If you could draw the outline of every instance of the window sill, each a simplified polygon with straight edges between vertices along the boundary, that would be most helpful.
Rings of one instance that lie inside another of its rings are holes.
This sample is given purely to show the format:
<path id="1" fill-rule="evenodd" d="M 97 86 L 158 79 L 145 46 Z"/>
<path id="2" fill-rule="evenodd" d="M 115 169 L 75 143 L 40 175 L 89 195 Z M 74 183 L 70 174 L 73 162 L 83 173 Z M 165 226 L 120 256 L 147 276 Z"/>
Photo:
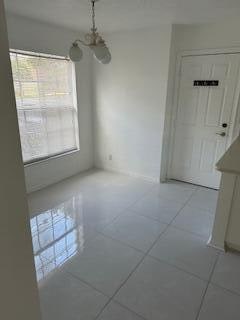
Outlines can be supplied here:
<path id="1" fill-rule="evenodd" d="M 45 163 L 55 159 L 60 158 L 73 154 L 77 153 L 81 150 L 80 149 L 79 147 L 78 149 L 70 151 L 60 154 L 52 156 L 51 157 L 39 160 L 37 160 L 31 163 L 28 163 L 24 164 L 24 168 L 25 168 L 36 165 L 43 163 Z"/>

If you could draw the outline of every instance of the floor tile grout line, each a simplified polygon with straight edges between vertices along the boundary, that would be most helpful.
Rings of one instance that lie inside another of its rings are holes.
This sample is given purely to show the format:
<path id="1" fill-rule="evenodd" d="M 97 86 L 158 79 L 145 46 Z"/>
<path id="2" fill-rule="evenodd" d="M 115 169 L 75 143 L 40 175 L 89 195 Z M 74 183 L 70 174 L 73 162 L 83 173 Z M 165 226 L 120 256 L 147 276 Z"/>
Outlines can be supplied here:
<path id="1" fill-rule="evenodd" d="M 143 320 L 147 320 L 146 318 L 139 314 L 135 311 L 132 310 L 128 307 L 124 305 L 118 301 L 114 300 L 113 302 L 116 304 L 117 304 L 121 307 L 125 309 L 139 317 Z"/>
<path id="2" fill-rule="evenodd" d="M 215 211 L 217 210 L 211 210 L 207 208 L 205 208 L 191 204 L 187 204 L 190 208 L 195 209 L 201 211 L 202 211 L 206 214 L 208 214 L 212 216 L 216 215 L 215 214 Z"/>
<path id="3" fill-rule="evenodd" d="M 111 302 L 112 301 L 114 301 L 114 299 L 117 294 L 130 278 L 142 263 L 146 257 L 149 257 L 149 253 L 155 245 L 157 242 L 166 231 L 168 229 L 169 225 L 168 225 L 166 229 L 160 234 L 151 246 L 146 252 L 143 256 L 142 258 L 132 271 L 130 273 L 128 276 L 114 293 L 111 298 L 101 311 L 99 313 L 94 320 L 97 320 L 105 309 Z M 180 212 L 183 209 L 180 209 L 179 211 Z M 185 206 L 183 204 L 183 206 L 182 208 Z"/>
<path id="4" fill-rule="evenodd" d="M 64 273 L 70 276 L 86 285 L 95 291 L 105 296 L 106 298 L 111 299 L 111 295 L 105 293 L 94 286 L 82 278 L 77 275 L 76 275 L 69 271 L 65 270 L 63 270 Z"/>
<path id="5" fill-rule="evenodd" d="M 154 187 L 155 189 L 155 186 L 151 186 L 151 188 L 143 193 L 138 199 L 134 201 L 130 204 L 128 205 L 124 208 L 121 209 L 123 210 L 120 210 L 119 214 L 110 222 L 106 224 L 103 228 L 104 229 L 108 227 L 108 226 L 112 224 L 126 212 L 131 210 L 130 208 L 132 207 L 139 201 L 143 198 L 149 193 L 151 192 Z M 98 232 L 100 231 L 98 229 L 94 229 Z M 106 201 L 105 201 L 106 203 L 108 202 Z"/>
<path id="6" fill-rule="evenodd" d="M 121 288 L 135 271 L 142 262 L 146 257 L 149 257 L 148 253 L 149 253 L 155 244 L 164 232 L 164 231 L 158 236 L 150 247 L 146 252 L 144 252 L 140 250 L 130 246 L 125 243 L 123 243 L 119 240 L 115 239 L 105 235 L 98 231 L 98 233 L 105 237 L 110 239 L 116 242 L 120 242 L 123 245 L 130 247 L 130 248 L 135 250 L 142 254 L 142 258 L 140 260 L 134 268 L 130 273 L 127 278 L 119 287 L 113 294 L 112 296 L 109 296 L 105 293 L 96 288 L 90 284 L 90 283 L 78 276 L 77 276 L 69 271 L 65 270 L 66 267 L 63 267 L 63 272 L 68 274 L 87 285 L 93 289 L 104 295 L 112 300 L 113 298 Z"/>
<path id="7" fill-rule="evenodd" d="M 195 189 L 191 195 L 184 203 L 180 210 L 178 211 L 176 215 L 171 221 L 169 225 L 169 227 L 180 213 L 186 206 L 189 201 L 190 201 L 193 196 L 197 191 L 197 189 Z"/>
<path id="8" fill-rule="evenodd" d="M 100 235 L 108 239 L 111 239 L 112 241 L 121 243 L 121 244 L 130 248 L 137 251 L 144 256 L 146 253 L 146 251 L 143 251 L 137 248 L 130 245 L 125 242 L 118 239 L 116 239 L 102 232 L 105 228 L 102 231 L 97 229 L 94 229 L 96 233 L 97 234 L 93 236 L 86 240 L 87 243 L 94 241 L 92 242 L 96 241 L 96 238 Z M 94 289 L 105 295 L 105 294 L 94 287 L 89 283 L 85 281 L 81 278 L 76 276 L 70 272 L 65 270 L 64 264 L 62 267 L 63 272 L 67 273 L 71 275 L 84 283 L 88 285 Z M 165 223 L 161 223 L 166 225 L 166 227 L 157 237 L 154 241 L 153 243 L 155 243 L 155 240 L 159 239 L 162 234 L 164 233 L 168 226 L 169 225 Z M 51 262 L 51 259 L 44 257 L 43 257 L 46 261 L 47 262 Z M 114 219 L 115 220 L 121 216 L 119 216 Z M 74 258 L 74 257 L 75 256 L 71 257 Z M 68 263 L 67 261 L 66 263 Z"/>
<path id="9" fill-rule="evenodd" d="M 104 230 L 113 224 L 119 219 L 122 217 L 129 215 L 129 213 L 136 214 L 134 215 L 145 217 L 143 218 L 147 218 L 149 217 L 144 216 L 139 214 L 133 210 L 129 208 L 128 208 L 124 210 L 110 222 L 105 225 L 105 226 L 100 229 L 96 228 L 95 231 L 102 233 Z M 161 222 L 155 219 L 153 219 L 149 218 L 152 221 L 153 220 L 159 222 L 159 224 L 164 224 L 168 225 L 167 224 L 166 222 Z"/>
<path id="10" fill-rule="evenodd" d="M 131 276 L 136 270 L 146 257 L 147 256 L 159 262 L 164 263 L 174 268 L 186 273 L 199 279 L 207 283 L 206 292 L 210 283 L 212 283 L 211 280 L 207 281 L 206 279 L 203 279 L 198 276 L 180 268 L 174 265 L 162 260 L 152 256 L 147 253 L 146 253 L 139 262 L 129 275 L 127 278 L 115 292 L 112 296 L 110 296 L 96 288 L 86 281 L 72 273 L 63 269 L 63 272 L 68 275 L 69 275 L 74 278 L 88 286 L 94 290 L 105 296 L 108 300 L 105 304 L 103 308 L 100 312 L 95 319 L 97 319 L 114 298 L 118 292 Z M 119 302 L 114 300 L 114 303 L 116 303 L 120 305 L 126 309 L 132 312 L 143 319 L 143 320 L 147 320 L 145 318 L 138 314 L 134 311 L 123 305 Z M 216 263 L 217 265 L 217 260 L 220 254 L 219 253 L 217 257 L 212 270 L 210 278 L 211 279 L 213 273 L 215 268 Z M 236 293 L 219 286 L 213 283 L 213 284 L 234 294 L 237 295 Z M 156 240 L 157 241 L 162 236 L 162 232 Z M 155 242 L 148 251 L 149 252 L 155 244 Z M 204 300 L 204 297 L 206 293 L 205 291 L 202 300 Z M 118 241 L 120 240 L 113 239 L 113 240 Z"/>
<path id="11" fill-rule="evenodd" d="M 175 228 L 177 229 L 196 236 L 200 237 L 200 238 L 205 240 L 206 239 L 202 236 L 193 232 L 183 229 L 180 228 L 173 225 L 172 224 L 176 218 L 191 199 L 195 193 L 196 193 L 199 188 L 196 188 L 191 195 L 188 200 L 187 199 L 183 206 L 176 215 L 167 226 L 165 230 L 160 234 L 156 242 L 166 233 L 169 228 L 170 227 Z M 148 253 L 147 254 L 148 256 L 158 261 L 163 262 L 184 272 L 196 277 L 201 280 L 207 282 L 209 282 L 212 276 L 216 263 L 216 261 L 214 263 L 213 269 L 210 274 L 209 278 L 208 280 L 200 277 L 195 274 L 194 274 L 176 266 L 176 265 L 169 263 L 166 261 L 153 256 Z M 218 252 L 216 260 L 219 258 L 220 253 Z"/>
<path id="12" fill-rule="evenodd" d="M 188 199 L 186 201 L 184 207 L 187 205 L 195 194 L 196 192 L 197 194 L 198 188 L 196 188 L 192 193 Z"/>
<path id="13" fill-rule="evenodd" d="M 170 223 L 171 222 L 167 222 L 153 217 L 149 216 L 146 215 L 133 210 L 134 209 L 130 209 L 131 212 L 138 215 L 142 217 L 144 217 L 151 220 L 152 221 L 153 221 L 164 224 L 169 225 Z M 178 214 L 177 212 L 176 216 Z"/>
<path id="14" fill-rule="evenodd" d="M 107 298 L 109 299 L 112 297 L 108 295 L 102 291 L 95 287 L 91 284 L 82 278 L 65 269 L 67 267 L 63 266 L 59 268 L 59 272 L 60 272 L 77 280 L 97 292 L 103 295 Z M 43 279 L 45 279 L 44 277 Z"/>
<path id="15" fill-rule="evenodd" d="M 101 235 L 115 241 L 117 241 L 127 246 L 140 252 L 141 253 L 145 254 L 146 251 L 144 251 L 129 244 L 123 241 L 110 236 L 105 234 L 104 230 L 114 223 L 115 223 L 115 221 L 123 216 L 123 211 L 110 222 L 105 225 L 101 230 L 97 228 L 93 228 L 96 233 L 96 235 L 90 236 L 87 240 L 86 238 L 85 243 L 88 243 L 94 241 L 100 235 Z M 178 226 L 172 225 L 175 219 L 185 206 L 183 206 L 176 215 L 171 221 L 172 222 L 168 223 L 140 214 L 139 214 L 132 210 L 128 210 L 130 211 L 137 215 L 139 215 L 143 217 L 152 221 L 158 222 L 158 223 L 166 226 L 163 231 L 159 234 L 158 239 L 171 227 L 185 232 L 201 238 L 205 240 L 205 237 L 195 232 L 190 231 L 185 229 Z M 47 262 L 51 262 L 51 259 L 47 258 L 48 257 L 43 257 L 46 261 Z"/>
<path id="16" fill-rule="evenodd" d="M 206 244 L 209 238 L 209 235 L 206 239 L 205 236 L 202 235 L 192 231 L 182 228 L 173 224 L 172 226 L 171 224 L 171 227 L 179 230 L 180 231 L 182 231 L 193 235 L 197 237 L 199 237 L 206 241 Z M 216 249 L 215 247 L 215 250 L 218 251 L 221 249 Z M 212 247 L 213 248 L 214 250 L 214 247 Z"/>
<path id="17" fill-rule="evenodd" d="M 170 266 L 189 275 L 196 277 L 196 278 L 207 283 L 206 292 L 210 283 L 220 288 L 238 296 L 239 296 L 237 293 L 220 286 L 208 280 L 202 278 L 177 266 L 166 261 L 160 259 L 153 256 L 149 255 L 149 253 L 156 242 L 162 236 L 163 232 L 162 232 L 147 252 L 145 255 L 143 251 L 137 250 L 143 254 L 144 254 L 142 258 L 136 266 L 132 271 L 127 278 L 115 292 L 112 296 L 110 296 L 95 287 L 91 284 L 80 277 L 68 271 L 63 268 L 62 272 L 72 277 L 86 285 L 91 288 L 95 291 L 101 294 L 107 298 L 108 300 L 101 311 L 101 313 L 114 298 L 118 292 L 131 276 L 136 270 L 146 257 L 148 257 L 158 262 L 160 262 Z M 123 305 L 119 302 L 118 301 L 114 301 L 114 302 L 119 304 L 126 309 L 127 309 L 143 319 L 146 320 L 145 318 L 138 314 L 134 311 Z M 219 253 L 211 273 L 210 280 L 214 270 L 215 266 L 217 262 L 217 260 L 220 254 Z M 205 295 L 205 291 L 202 299 L 203 300 Z M 120 240 L 112 239 L 118 242 Z M 136 250 L 136 248 L 131 247 L 131 248 Z"/>
<path id="18" fill-rule="evenodd" d="M 100 311 L 98 315 L 97 314 L 95 319 L 94 317 L 94 320 L 98 318 L 98 317 L 103 311 L 110 303 L 112 301 L 115 294 L 114 292 L 113 295 L 109 295 L 100 290 L 92 285 L 88 282 L 80 277 L 66 270 L 62 270 L 62 272 L 69 276 L 70 276 L 86 285 L 95 291 L 101 294 L 107 298 L 108 299 L 106 303 L 105 303 L 103 307 Z M 128 310 L 135 314 L 139 317 L 143 319 L 144 320 L 148 320 L 134 311 L 123 305 L 119 302 L 118 301 L 114 301 L 114 303 L 118 304 Z M 141 260 L 139 263 L 139 265 L 144 258 L 143 256 Z M 116 292 L 118 290 L 117 288 Z M 135 268 L 133 271 L 134 272 Z M 121 285 L 119 288 L 120 289 Z M 136 267 L 137 269 L 137 266 Z"/>
<path id="19" fill-rule="evenodd" d="M 210 275 L 208 280 L 204 279 L 203 279 L 198 276 L 169 263 L 166 262 L 150 255 L 149 254 L 149 253 L 156 243 L 167 231 L 172 225 L 175 219 L 190 201 L 199 188 L 196 188 L 191 195 L 186 201 L 176 215 L 167 226 L 166 228 L 161 234 L 150 249 L 146 254 L 143 259 L 144 260 L 146 256 L 150 257 L 156 260 L 157 261 L 168 264 L 168 265 L 173 267 L 192 276 L 193 276 L 206 283 L 206 288 L 203 294 L 199 308 L 196 318 L 196 320 L 198 320 L 198 319 L 204 299 L 205 296 L 210 283 L 211 283 L 211 279 L 216 265 L 219 257 L 220 253 L 218 253 L 217 257 Z M 185 230 L 183 231 L 188 232 L 194 234 L 194 233 Z"/>
<path id="20" fill-rule="evenodd" d="M 139 199 L 138 199 L 128 206 L 127 205 L 127 209 L 129 209 L 133 206 L 139 201 L 150 193 L 156 186 L 154 185 L 155 186 L 151 186 L 151 188 L 143 193 Z"/>
<path id="21" fill-rule="evenodd" d="M 95 235 L 89 236 L 90 237 L 86 239 L 84 243 L 86 245 L 87 243 L 87 246 L 89 242 L 95 241 L 95 238 L 99 236 L 101 234 L 98 229 L 93 228 L 93 229 L 96 233 Z M 60 266 L 57 268 L 62 267 L 78 254 L 77 252 L 76 254 L 72 256 L 65 262 Z M 44 258 L 46 261 L 47 262 L 51 263 L 53 261 L 49 258 L 44 256 L 41 258 Z M 34 255 L 35 257 L 35 254 Z"/>
<path id="22" fill-rule="evenodd" d="M 206 211 L 206 213 L 213 215 L 215 215 L 215 211 L 214 213 L 213 211 L 209 209 L 203 208 L 196 206 L 192 205 L 188 205 L 192 208 L 193 208 L 201 210 Z M 189 201 L 190 203 L 190 201 L 194 195 L 196 193 L 204 187 L 201 186 L 197 186 L 197 187 L 192 194 L 188 200 L 186 204 L 186 206 Z M 217 192 L 219 191 L 211 188 L 205 187 L 204 188 L 208 190 L 208 189 L 213 190 Z"/>
<path id="23" fill-rule="evenodd" d="M 192 276 L 206 283 L 207 284 L 209 280 L 210 279 L 205 279 L 193 273 L 194 272 L 187 271 L 184 269 L 174 264 L 162 259 L 156 257 L 151 255 L 148 255 L 148 257 L 152 259 L 157 261 L 158 262 L 165 264 L 169 266 L 185 273 L 189 275 L 190 276 Z"/>
<path id="24" fill-rule="evenodd" d="M 134 273 L 144 260 L 147 257 L 153 258 L 156 261 L 168 264 L 170 266 L 174 267 L 180 271 L 184 272 L 199 279 L 200 280 L 205 282 L 208 283 L 208 281 L 197 276 L 173 265 L 169 264 L 165 261 L 158 259 L 149 255 L 150 252 L 156 243 L 163 235 L 171 225 L 175 219 L 178 215 L 180 213 L 190 200 L 194 194 L 196 191 L 197 193 L 198 188 L 196 188 L 191 195 L 184 203 L 180 209 L 178 211 L 176 215 L 171 221 L 169 224 L 164 223 L 167 225 L 167 226 L 164 231 L 160 234 L 149 249 L 145 252 L 143 257 L 132 271 L 127 278 L 120 286 L 113 295 L 105 307 L 101 310 L 99 314 L 95 319 L 96 320 L 97 320 L 102 313 L 104 311 L 108 304 L 112 303 L 111 302 L 120 290 L 125 284 L 131 276 Z M 113 240 L 121 242 L 118 240 L 114 239 Z M 129 244 L 123 243 L 126 245 L 128 245 Z M 151 220 L 155 220 L 157 219 L 153 219 Z M 135 201 L 138 202 L 139 200 Z M 134 248 L 132 249 L 137 249 L 135 248 Z"/>
<path id="25" fill-rule="evenodd" d="M 155 188 L 156 188 L 156 185 L 153 185 L 145 192 L 143 194 L 140 198 L 135 201 L 130 205 L 125 208 L 121 208 L 118 215 L 112 220 L 105 225 L 101 230 L 95 227 L 93 227 L 94 231 L 99 234 L 103 234 L 103 230 L 112 224 L 119 218 L 128 210 L 134 213 L 149 219 L 153 221 L 156 221 L 163 224 L 167 225 L 166 229 L 160 234 L 161 236 L 172 223 L 178 215 L 190 200 L 195 192 L 199 189 L 197 188 L 195 189 L 191 195 L 182 205 L 182 206 L 177 212 L 175 216 L 169 223 L 161 221 L 145 215 L 140 214 L 132 209 L 132 208 L 137 202 L 143 198 Z M 99 235 L 95 235 L 97 236 L 93 236 L 86 240 L 86 242 L 92 241 L 94 239 Z M 46 261 L 51 262 L 51 260 L 45 257 Z M 138 250 L 142 252 L 142 251 L 136 248 L 132 247 L 134 249 Z M 179 229 L 189 232 L 191 232 L 180 228 Z M 111 239 L 116 240 L 118 239 L 111 238 Z M 107 201 L 103 201 L 103 202 L 108 203 Z"/>
<path id="26" fill-rule="evenodd" d="M 198 190 L 200 188 L 196 188 L 191 195 L 184 203 L 181 209 L 178 211 L 176 215 L 171 221 L 168 225 L 168 226 L 163 233 L 165 233 L 169 227 L 173 227 L 183 231 L 191 233 L 191 234 L 201 236 L 201 235 L 195 233 L 181 228 L 174 225 L 173 224 L 173 223 L 177 217 L 181 212 L 188 204 L 194 195 Z"/>
<path id="27" fill-rule="evenodd" d="M 142 194 L 140 198 L 139 198 L 129 205 L 124 208 L 120 212 L 112 221 L 108 223 L 103 227 L 102 231 L 98 230 L 100 229 L 94 229 L 98 232 L 102 233 L 103 230 L 112 224 L 126 212 L 126 216 L 127 215 L 127 211 L 134 212 L 132 213 L 139 214 L 133 210 L 132 207 L 136 205 L 135 204 L 143 198 L 155 188 L 157 186 L 153 185 L 155 186 L 151 186 L 151 188 Z M 168 224 L 165 222 L 158 222 Z M 145 216 L 143 216 L 146 218 L 149 218 Z M 154 220 L 156 221 L 156 219 L 151 219 Z"/>
<path id="28" fill-rule="evenodd" d="M 237 293 L 237 292 L 230 289 L 224 287 L 212 281 L 210 281 L 210 284 L 218 288 L 228 292 L 229 293 L 230 293 L 238 297 L 240 297 L 240 293 Z"/>
<path id="29" fill-rule="evenodd" d="M 101 235 L 112 240 L 130 248 L 137 251 L 143 255 L 145 255 L 145 252 L 147 251 L 144 251 L 131 245 L 127 243 L 122 240 L 117 239 L 111 236 L 104 234 L 106 233 L 100 232 L 99 232 Z"/>
<path id="30" fill-rule="evenodd" d="M 145 216 L 144 217 L 158 222 L 166 225 L 166 227 L 158 236 L 146 252 L 131 246 L 123 241 L 116 239 L 104 234 L 102 231 L 103 230 L 113 223 L 124 214 L 128 211 L 132 211 L 136 214 L 138 213 L 131 209 L 135 204 L 153 191 L 156 187 L 156 185 L 152 185 L 136 200 L 132 203 L 126 206 L 121 208 L 118 215 L 112 220 L 104 226 L 102 230 L 96 229 L 98 228 L 93 228 L 98 236 L 100 234 L 106 237 L 129 247 L 143 254 L 141 259 L 123 282 L 112 295 L 108 295 L 102 292 L 96 288 L 86 281 L 68 271 L 63 269 L 64 273 L 80 281 L 94 290 L 99 293 L 106 297 L 107 301 L 104 305 L 101 311 L 97 314 L 95 319 L 98 319 L 109 304 L 113 301 L 121 306 L 126 309 L 132 312 L 141 318 L 146 320 L 143 316 L 139 315 L 134 311 L 123 305 L 121 303 L 114 299 L 123 286 L 124 286 L 129 279 L 136 271 L 145 259 L 149 257 L 163 263 L 167 264 L 188 274 L 207 282 L 207 287 L 205 291 L 202 300 L 202 304 L 208 287 L 211 282 L 211 280 L 219 255 L 216 259 L 209 281 L 203 279 L 178 267 L 160 259 L 154 257 L 149 254 L 152 249 L 158 240 L 159 240 L 172 224 L 176 218 L 187 204 L 188 204 L 194 195 L 199 189 L 198 187 L 194 190 L 187 200 L 183 204 L 182 202 L 182 207 L 178 210 L 176 214 L 169 223 L 163 222 L 153 218 Z M 87 241 L 94 240 L 96 236 L 91 236 Z M 46 261 L 52 262 L 51 260 L 45 257 Z M 185 230 L 183 231 L 187 232 L 192 233 L 192 232 Z M 199 312 L 200 314 L 201 307 L 200 305 Z M 171 200 L 163 197 L 164 199 Z M 222 288 L 226 290 L 226 288 Z"/>
<path id="31" fill-rule="evenodd" d="M 101 231 L 97 229 L 94 230 L 101 233 L 102 233 L 103 230 L 112 224 L 119 218 L 127 211 L 130 211 L 136 214 L 138 214 L 144 217 L 152 220 L 157 221 L 160 223 L 167 224 L 165 225 L 170 226 L 175 219 L 180 213 L 187 204 L 191 199 L 196 192 L 198 191 L 199 187 L 195 188 L 190 196 L 182 205 L 180 209 L 179 209 L 174 217 L 169 223 L 161 221 L 139 213 L 133 209 L 132 208 L 136 203 L 142 199 L 147 195 L 154 189 L 156 188 L 156 185 L 153 185 L 145 192 L 141 195 L 141 197 L 125 208 L 121 210 L 119 214 L 110 222 L 105 225 Z M 165 199 L 170 201 L 172 200 L 162 197 Z M 157 185 L 161 184 L 162 183 L 157 183 Z M 167 228 L 163 231 L 165 232 Z M 173 200 L 177 202 L 179 201 Z M 182 229 L 185 231 L 187 230 Z"/>
<path id="32" fill-rule="evenodd" d="M 98 235 L 100 235 L 115 242 L 119 243 L 132 249 L 137 251 L 144 256 L 147 254 L 147 256 L 159 262 L 161 262 L 173 267 L 188 274 L 192 276 L 194 276 L 200 280 L 207 282 L 208 282 L 208 279 L 201 278 L 201 277 L 178 266 L 174 264 L 160 258 L 154 256 L 148 253 L 146 253 L 150 250 L 144 251 L 129 244 L 123 241 L 110 236 L 100 231 L 97 231 Z M 164 230 L 160 233 L 154 241 L 153 245 L 157 244 L 155 242 L 160 240 L 163 235 L 167 230 L 170 226 L 166 224 L 166 226 Z M 171 228 L 173 228 L 178 229 L 187 233 L 191 234 L 200 238 L 203 240 L 205 240 L 204 238 L 195 233 L 194 233 L 184 230 L 175 227 L 175 226 Z M 88 283 L 81 279 L 83 278 L 78 277 L 67 271 L 65 272 L 67 272 L 74 276 L 78 279 L 86 283 L 86 284 L 91 285 Z M 99 291 L 98 289 L 92 286 L 92 288 Z M 152 249 L 152 245 L 151 244 L 151 248 L 150 251 Z M 102 294 L 103 292 L 100 291 Z"/>
<path id="33" fill-rule="evenodd" d="M 93 236 L 86 240 L 85 242 L 94 241 L 94 240 L 99 234 L 104 235 L 102 231 L 106 228 L 112 224 L 119 218 L 127 211 L 131 211 L 130 208 L 135 205 L 138 201 L 145 197 L 145 195 L 151 192 L 156 186 L 154 185 L 152 186 L 151 186 L 149 190 L 145 191 L 141 197 L 128 206 L 124 207 L 126 208 L 121 208 L 118 215 L 105 225 L 101 230 L 95 227 L 93 227 L 93 230 L 98 234 L 95 236 Z M 52 260 L 45 257 L 43 258 L 47 261 L 45 262 L 52 262 L 50 261 Z M 133 247 L 132 248 L 142 252 L 142 251 Z M 104 203 L 108 203 L 107 201 L 103 200 Z M 116 241 L 116 239 L 109 237 L 110 238 Z M 137 214 L 136 212 L 133 213 Z M 90 223 L 89 226 L 90 228 Z M 119 241 L 118 239 L 117 241 Z"/>
<path id="34" fill-rule="evenodd" d="M 125 242 L 121 240 L 114 238 L 99 231 L 96 232 L 100 235 L 101 235 L 106 238 L 109 239 L 113 240 L 114 242 L 118 242 L 125 246 L 137 251 L 144 256 L 143 257 L 147 256 L 159 262 L 161 262 L 180 270 L 186 273 L 206 282 L 209 280 L 205 279 L 204 279 L 200 277 L 195 274 L 185 270 L 181 268 L 162 259 L 156 257 L 149 254 L 149 249 L 146 251 L 142 251 L 142 250 L 132 246 Z M 105 295 L 107 294 L 105 293 L 104 293 L 81 278 L 70 272 L 65 270 L 63 266 L 64 273 L 65 272 L 69 274 L 88 285 L 94 289 Z M 168 226 L 166 223 L 166 228 L 162 231 L 154 241 L 150 248 L 150 251 L 152 248 L 156 243 L 162 236 L 168 228 Z"/>
<path id="35" fill-rule="evenodd" d="M 192 192 L 188 199 L 185 201 L 183 202 L 189 201 L 192 197 L 195 192 L 198 191 L 199 187 L 198 186 L 191 183 L 185 182 L 181 182 L 184 184 L 195 186 L 197 188 L 194 188 L 194 187 L 190 189 Z M 180 182 L 180 180 L 174 180 L 170 179 L 165 182 L 161 182 L 156 185 L 165 184 L 171 184 L 171 181 L 176 181 Z M 170 200 L 170 201 L 174 199 L 172 199 L 166 198 L 165 196 L 158 194 L 157 195 L 157 196 L 166 200 Z M 182 201 L 176 200 L 173 201 L 180 202 Z M 181 184 L 180 185 L 181 187 Z"/>
<path id="36" fill-rule="evenodd" d="M 200 317 L 201 310 L 203 306 L 205 298 L 206 295 L 210 284 L 211 284 L 211 280 L 214 272 L 215 270 L 215 268 L 219 259 L 220 254 L 219 252 L 215 262 L 211 273 L 205 289 L 200 303 L 198 311 L 195 319 L 198 320 L 199 320 L 199 315 Z"/>
<path id="37" fill-rule="evenodd" d="M 195 189 L 189 198 L 183 203 L 182 204 L 182 205 L 178 211 L 177 209 L 176 215 L 172 218 L 170 222 L 166 222 L 165 220 L 165 223 L 162 219 L 162 221 L 159 219 L 151 217 L 148 216 L 140 213 L 131 208 L 130 211 L 132 211 L 134 213 L 149 219 L 155 221 L 160 222 L 158 223 L 166 224 L 168 227 L 164 230 L 163 234 L 166 230 L 172 223 L 175 219 L 180 213 L 184 208 L 190 200 L 193 195 L 196 191 L 198 189 Z M 166 200 L 172 201 L 169 199 L 163 198 Z M 173 201 L 175 201 L 174 199 Z"/>
<path id="38" fill-rule="evenodd" d="M 144 255 L 137 264 L 134 268 L 129 274 L 127 277 L 115 291 L 111 297 L 108 302 L 104 307 L 94 319 L 95 320 L 97 320 L 102 313 L 105 309 L 114 299 L 117 294 L 125 284 L 132 275 L 137 269 L 143 261 L 145 259 L 146 255 Z"/>
<path id="39" fill-rule="evenodd" d="M 122 240 L 120 240 L 111 236 L 108 235 L 103 232 L 105 231 L 100 232 L 99 230 L 98 233 L 99 233 L 103 236 L 117 242 L 121 243 L 123 245 L 128 246 L 128 247 L 137 251 L 138 251 L 144 255 L 145 255 L 147 251 L 148 252 L 149 249 L 143 251 L 142 249 L 137 248 Z M 150 246 L 151 248 L 152 244 L 155 244 L 155 241 L 159 239 L 166 230 L 168 228 L 168 224 L 166 223 L 161 223 L 162 225 L 166 225 L 165 226 L 164 230 L 163 230 L 157 235 L 155 240 L 154 240 Z"/>
<path id="40" fill-rule="evenodd" d="M 97 318 L 102 314 L 103 310 L 105 310 L 112 300 L 110 297 L 107 301 L 96 315 L 97 316 L 93 316 L 93 320 L 99 319 Z"/>
<path id="41" fill-rule="evenodd" d="M 157 187 L 158 185 L 170 183 L 168 181 L 164 183 L 162 183 L 160 182 L 153 186 L 142 195 L 141 198 L 140 198 L 133 203 L 129 206 L 126 208 L 129 209 L 134 206 L 137 202 L 141 200 Z M 183 205 L 185 206 L 187 202 L 191 199 L 192 195 L 196 192 L 198 188 L 196 188 L 196 190 L 195 188 L 189 198 L 185 201 Z M 161 196 L 157 194 L 156 196 L 164 199 L 170 201 L 172 200 L 179 203 L 181 202 L 176 200 L 165 198 L 167 197 Z M 134 211 L 133 209 L 130 210 Z M 135 213 L 137 213 L 136 211 Z M 154 220 L 156 220 L 155 218 Z M 182 208 L 181 209 L 182 211 Z"/>
<path id="42" fill-rule="evenodd" d="M 197 189 L 195 189 L 192 194 L 189 198 L 189 199 L 186 200 L 182 206 L 177 212 L 173 219 L 170 221 L 171 222 L 167 224 L 167 227 L 159 237 L 158 241 L 165 233 L 166 233 L 169 228 L 170 227 L 171 227 L 173 223 L 176 218 L 185 207 L 192 197 L 194 193 L 195 193 Z"/>

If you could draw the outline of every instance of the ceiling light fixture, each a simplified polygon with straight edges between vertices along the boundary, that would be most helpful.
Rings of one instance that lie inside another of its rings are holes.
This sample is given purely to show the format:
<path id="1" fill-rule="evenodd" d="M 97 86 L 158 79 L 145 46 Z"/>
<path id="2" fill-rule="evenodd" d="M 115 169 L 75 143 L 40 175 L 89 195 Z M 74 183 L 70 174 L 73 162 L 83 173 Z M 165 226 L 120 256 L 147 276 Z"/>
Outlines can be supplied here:
<path id="1" fill-rule="evenodd" d="M 69 55 L 70 59 L 74 62 L 78 62 L 82 59 L 83 53 L 81 49 L 78 44 L 79 43 L 80 43 L 85 46 L 89 47 L 97 61 L 98 61 L 103 64 L 107 64 L 110 63 L 111 59 L 111 54 L 105 42 L 102 37 L 101 37 L 97 31 L 95 20 L 95 2 L 100 0 L 91 0 L 92 12 L 92 26 L 91 31 L 90 33 L 85 35 L 85 41 L 78 39 L 75 40 L 72 45 L 69 51 Z"/>

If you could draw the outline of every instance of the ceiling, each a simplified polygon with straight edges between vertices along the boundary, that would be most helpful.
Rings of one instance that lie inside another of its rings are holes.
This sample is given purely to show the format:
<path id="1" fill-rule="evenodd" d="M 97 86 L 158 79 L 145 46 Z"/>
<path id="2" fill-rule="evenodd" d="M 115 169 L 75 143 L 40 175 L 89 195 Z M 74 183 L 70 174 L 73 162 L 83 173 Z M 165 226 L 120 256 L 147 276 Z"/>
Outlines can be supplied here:
<path id="1" fill-rule="evenodd" d="M 165 23 L 190 24 L 199 24 L 220 21 L 223 19 L 229 19 L 240 16 L 240 0 L 101 0 L 96 3 L 97 25 L 102 32 L 109 32 L 155 26 Z M 52 24 L 64 26 L 76 30 L 88 31 L 90 24 L 90 0 L 5 0 L 6 10 L 10 13 L 16 14 Z"/>

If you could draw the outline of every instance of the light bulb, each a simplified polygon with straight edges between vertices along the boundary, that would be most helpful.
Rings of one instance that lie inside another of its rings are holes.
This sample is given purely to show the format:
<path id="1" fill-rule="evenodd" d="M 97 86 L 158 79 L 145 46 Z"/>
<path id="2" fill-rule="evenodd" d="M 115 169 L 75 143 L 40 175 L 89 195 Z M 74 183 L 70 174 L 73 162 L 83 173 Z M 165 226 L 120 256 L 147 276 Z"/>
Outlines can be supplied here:
<path id="1" fill-rule="evenodd" d="M 74 62 L 79 62 L 81 59 L 83 55 L 83 54 L 82 50 L 81 50 L 76 42 L 74 42 L 71 47 L 69 51 L 69 55 L 70 59 Z"/>

